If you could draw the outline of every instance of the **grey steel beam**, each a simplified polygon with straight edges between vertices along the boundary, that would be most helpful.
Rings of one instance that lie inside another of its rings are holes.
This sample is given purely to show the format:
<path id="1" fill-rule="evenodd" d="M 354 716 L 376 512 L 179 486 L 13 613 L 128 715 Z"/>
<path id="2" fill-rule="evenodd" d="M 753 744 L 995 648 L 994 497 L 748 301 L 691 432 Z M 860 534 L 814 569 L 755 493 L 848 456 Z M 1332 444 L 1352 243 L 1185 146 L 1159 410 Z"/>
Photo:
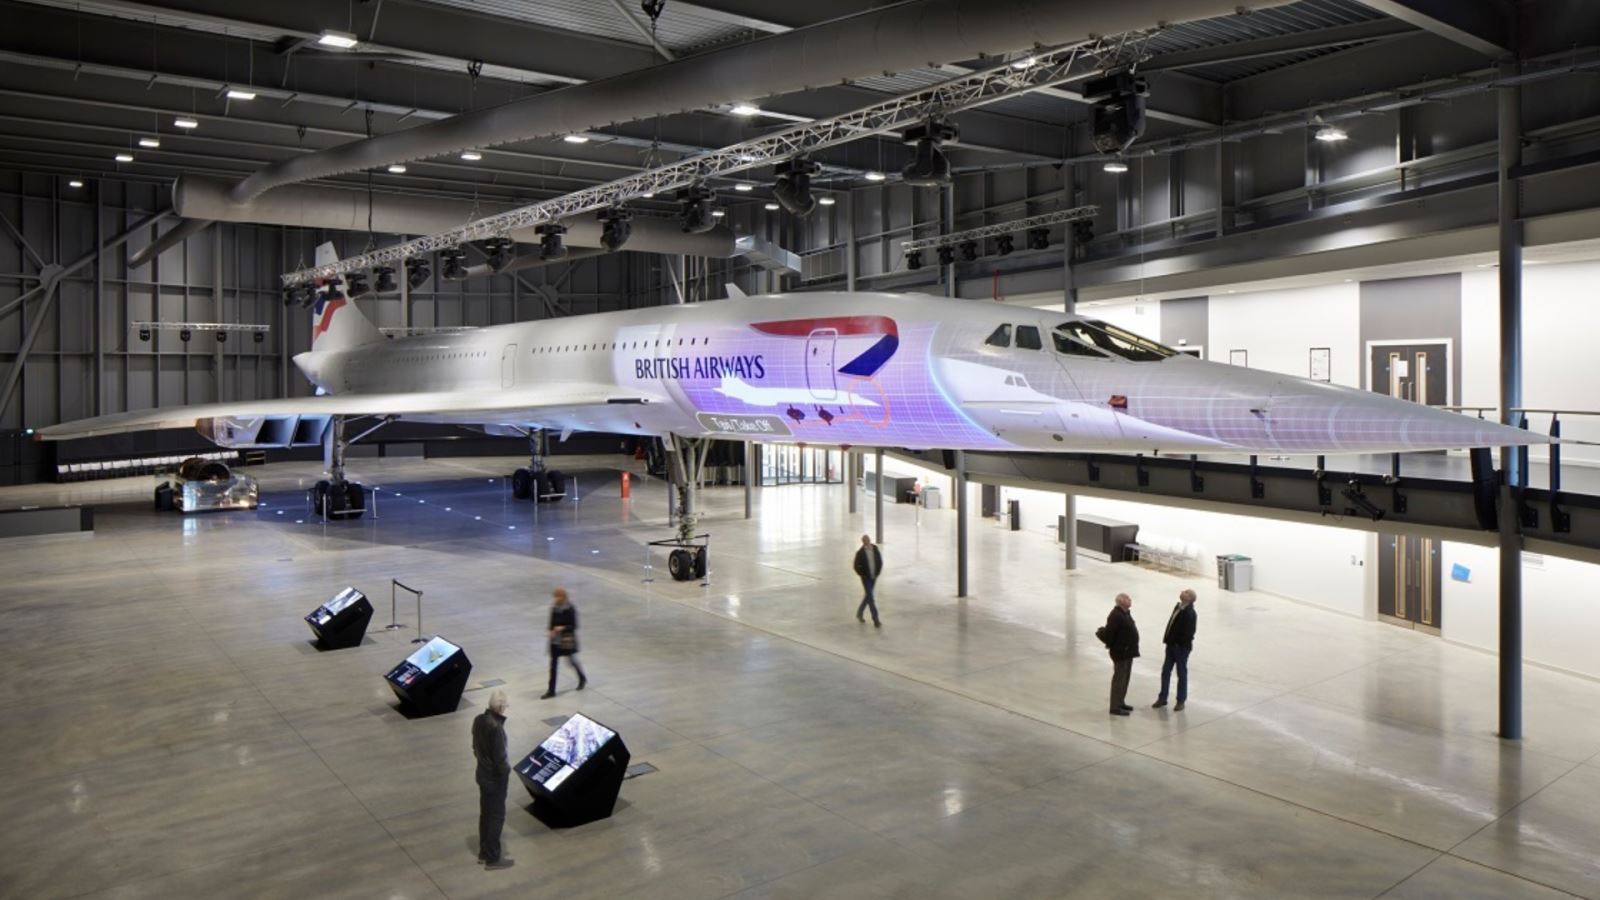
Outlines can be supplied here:
<path id="1" fill-rule="evenodd" d="M 1508 5 L 1500 0 L 1357 0 L 1364 5 L 1393 18 L 1428 31 L 1481 54 L 1497 58 L 1505 56 L 1512 51 L 1512 13 Z"/>
<path id="2" fill-rule="evenodd" d="M 1515 171 L 1521 164 L 1521 89 L 1517 87 L 1501 88 L 1497 98 L 1499 150 L 1497 166 L 1499 261 L 1499 323 L 1500 357 L 1499 387 L 1502 422 L 1514 426 L 1519 415 L 1512 410 L 1522 406 L 1522 236 Z M 1499 735 L 1506 740 L 1522 738 L 1522 542 L 1520 515 L 1525 474 L 1521 469 L 1519 448 L 1507 447 L 1500 450 L 1502 478 L 1499 501 Z M 1515 75 L 1518 67 L 1513 63 L 1501 66 L 1503 74 Z"/>

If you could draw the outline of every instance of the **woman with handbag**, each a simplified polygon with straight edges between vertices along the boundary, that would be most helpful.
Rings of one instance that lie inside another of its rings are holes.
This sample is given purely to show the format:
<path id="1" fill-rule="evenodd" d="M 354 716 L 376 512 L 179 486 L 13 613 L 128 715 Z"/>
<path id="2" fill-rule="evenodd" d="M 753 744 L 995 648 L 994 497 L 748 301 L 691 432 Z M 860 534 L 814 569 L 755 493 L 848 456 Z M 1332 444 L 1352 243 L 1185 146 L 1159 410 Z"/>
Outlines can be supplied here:
<path id="1" fill-rule="evenodd" d="M 576 633 L 578 627 L 576 610 L 570 603 L 566 589 L 558 587 L 552 593 L 553 600 L 547 633 L 550 658 L 550 670 L 548 690 L 540 699 L 550 699 L 556 694 L 557 667 L 560 658 L 567 657 L 579 679 L 577 689 L 582 690 L 586 685 L 587 677 L 576 659 L 578 648 Z"/>

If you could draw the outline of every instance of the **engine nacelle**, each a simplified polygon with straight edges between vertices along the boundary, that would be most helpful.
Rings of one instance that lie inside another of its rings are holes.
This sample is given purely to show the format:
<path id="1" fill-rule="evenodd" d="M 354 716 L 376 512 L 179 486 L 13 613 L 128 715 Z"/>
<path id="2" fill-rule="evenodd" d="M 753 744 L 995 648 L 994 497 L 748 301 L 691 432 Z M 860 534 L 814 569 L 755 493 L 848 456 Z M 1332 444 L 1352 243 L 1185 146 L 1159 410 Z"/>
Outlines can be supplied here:
<path id="1" fill-rule="evenodd" d="M 232 449 L 259 449 L 321 446 L 331 417 L 314 415 L 300 416 L 285 416 L 237 417 L 220 417 L 201 419 L 196 424 L 197 432 L 215 444 Z"/>

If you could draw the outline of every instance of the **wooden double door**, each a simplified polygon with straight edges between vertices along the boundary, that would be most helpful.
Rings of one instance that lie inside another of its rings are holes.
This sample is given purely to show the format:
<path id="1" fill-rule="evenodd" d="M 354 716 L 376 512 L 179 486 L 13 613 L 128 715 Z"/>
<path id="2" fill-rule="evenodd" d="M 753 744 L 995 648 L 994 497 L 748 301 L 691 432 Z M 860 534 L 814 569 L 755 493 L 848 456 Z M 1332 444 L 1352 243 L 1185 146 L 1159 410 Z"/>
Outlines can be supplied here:
<path id="1" fill-rule="evenodd" d="M 1442 569 L 1438 541 L 1430 538 L 1390 534 L 1379 534 L 1379 586 L 1378 609 L 1380 618 L 1391 623 L 1435 634 L 1440 632 L 1442 618 L 1440 581 Z"/>

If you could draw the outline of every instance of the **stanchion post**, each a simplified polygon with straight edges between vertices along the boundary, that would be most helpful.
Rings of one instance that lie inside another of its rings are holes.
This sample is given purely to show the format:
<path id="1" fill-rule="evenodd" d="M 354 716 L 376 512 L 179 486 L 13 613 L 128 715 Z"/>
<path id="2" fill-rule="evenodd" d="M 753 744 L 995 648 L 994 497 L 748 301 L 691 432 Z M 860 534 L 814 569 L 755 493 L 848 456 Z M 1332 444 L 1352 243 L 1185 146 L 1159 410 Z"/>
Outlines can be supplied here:
<path id="1" fill-rule="evenodd" d="M 384 630 L 394 630 L 406 627 L 397 622 L 397 597 L 396 586 L 398 582 L 391 578 L 391 623 L 386 626 Z"/>
<path id="2" fill-rule="evenodd" d="M 417 604 L 418 633 L 417 637 L 412 640 L 412 643 L 422 643 L 426 640 L 423 636 L 422 617 L 422 601 L 423 591 L 415 591 Z"/>

